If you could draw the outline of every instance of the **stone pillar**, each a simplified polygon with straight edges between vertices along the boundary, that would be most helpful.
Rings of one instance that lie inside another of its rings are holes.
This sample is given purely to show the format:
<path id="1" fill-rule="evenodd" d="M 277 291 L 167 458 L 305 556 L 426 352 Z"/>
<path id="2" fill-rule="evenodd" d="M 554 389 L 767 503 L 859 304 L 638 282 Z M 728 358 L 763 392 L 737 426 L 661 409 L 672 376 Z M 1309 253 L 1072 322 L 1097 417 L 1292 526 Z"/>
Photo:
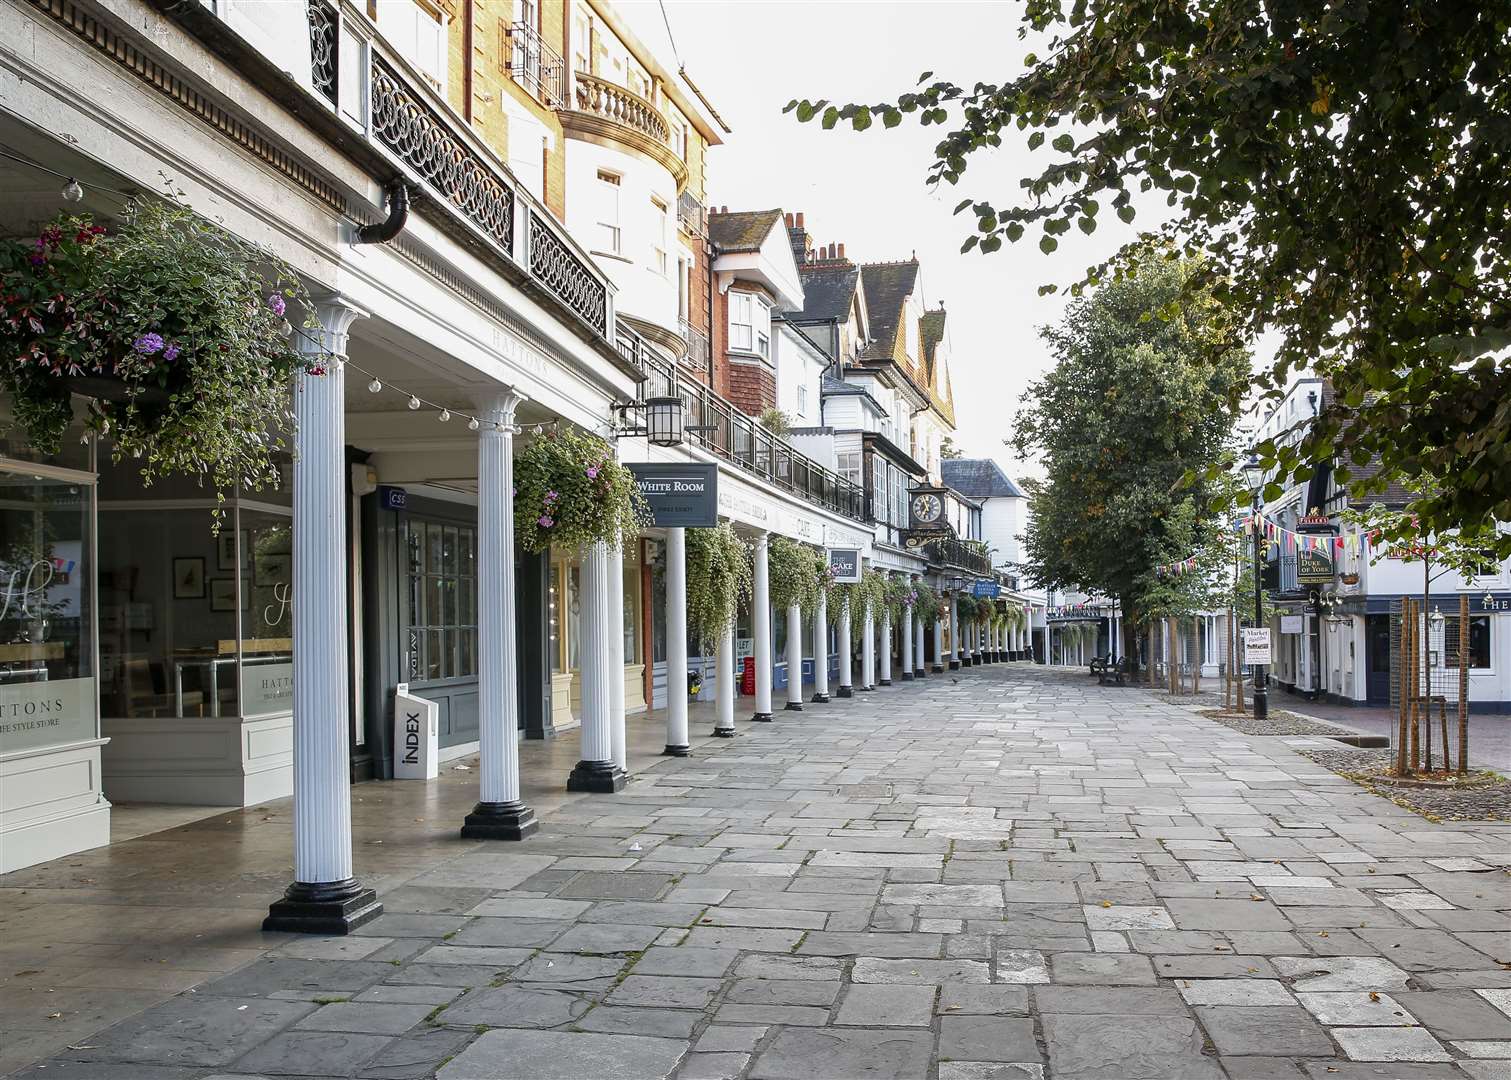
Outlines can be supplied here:
<path id="1" fill-rule="evenodd" d="M 892 666 L 893 640 L 891 610 L 890 603 L 884 603 L 881 615 L 880 646 L 880 665 L 879 686 L 892 686 Z"/>
<path id="2" fill-rule="evenodd" d="M 900 626 L 900 678 L 904 681 L 914 680 L 913 650 L 914 628 L 913 605 L 910 600 L 904 606 Z"/>
<path id="3" fill-rule="evenodd" d="M 511 390 L 484 405 L 479 434 L 477 569 L 479 760 L 480 800 L 464 821 L 460 834 L 465 838 L 520 840 L 539 829 L 533 811 L 520 800 L 518 729 L 517 623 L 513 531 L 513 429 L 515 410 L 524 398 Z"/>
<path id="4" fill-rule="evenodd" d="M 786 613 L 787 631 L 786 654 L 788 685 L 786 711 L 802 711 L 802 629 L 803 621 L 801 605 L 793 603 L 788 605 Z"/>
<path id="5" fill-rule="evenodd" d="M 734 715 L 735 685 L 736 677 L 733 664 L 735 644 L 734 639 L 735 628 L 732 621 L 725 626 L 720 634 L 717 647 L 716 718 L 713 734 L 718 737 L 735 737 Z"/>
<path id="6" fill-rule="evenodd" d="M 950 633 L 950 646 L 948 656 L 948 666 L 950 670 L 957 670 L 961 668 L 960 653 L 960 625 L 957 615 L 955 594 L 951 593 L 948 606 L 948 617 Z"/>
<path id="7" fill-rule="evenodd" d="M 625 666 L 624 633 L 624 539 L 621 535 L 610 546 L 610 589 L 609 608 L 612 614 L 611 623 L 618 628 L 611 638 L 609 668 L 611 757 L 620 770 L 627 770 L 627 760 L 624 670 Z"/>
<path id="8" fill-rule="evenodd" d="M 688 697 L 687 688 L 687 623 L 685 529 L 679 526 L 666 529 L 665 617 L 666 625 L 666 642 L 667 730 L 664 754 L 674 756 L 686 756 L 689 751 Z"/>
<path id="9" fill-rule="evenodd" d="M 263 930 L 343 935 L 382 914 L 373 890 L 363 887 L 353 876 L 350 801 L 347 539 L 348 476 L 344 429 L 344 365 L 349 327 L 367 313 L 340 299 L 315 304 L 320 330 L 295 338 L 300 352 L 318 357 L 316 369 L 298 375 L 293 399 L 296 427 L 293 468 L 292 564 L 294 605 L 292 611 L 294 684 L 293 689 L 294 880 L 263 921 Z"/>
<path id="10" fill-rule="evenodd" d="M 915 638 L 915 654 L 913 674 L 920 679 L 926 677 L 925 636 L 925 630 L 924 623 L 921 617 L 915 617 L 913 631 Z"/>
<path id="11" fill-rule="evenodd" d="M 874 691 L 876 674 L 875 664 L 876 628 L 872 603 L 869 599 L 865 602 L 863 614 L 862 659 L 861 682 L 860 689 L 867 692 Z"/>
<path id="12" fill-rule="evenodd" d="M 625 773 L 613 760 L 610 718 L 611 700 L 609 682 L 610 633 L 617 632 L 620 620 L 610 618 L 609 556 L 607 544 L 599 542 L 586 546 L 580 571 L 581 595 L 580 631 L 582 639 L 579 651 L 582 681 L 581 758 L 568 777 L 567 790 L 577 792 L 612 793 L 622 789 L 626 781 Z"/>
<path id="13" fill-rule="evenodd" d="M 828 653 L 829 625 L 828 621 L 827 594 L 821 590 L 817 601 L 813 627 L 815 672 L 815 690 L 812 701 L 816 703 L 829 702 Z"/>
<path id="14" fill-rule="evenodd" d="M 933 672 L 942 673 L 945 669 L 944 638 L 944 621 L 942 617 L 936 617 L 933 630 L 933 639 L 934 653 Z M 948 611 L 941 611 L 940 616 L 946 616 Z"/>
<path id="15" fill-rule="evenodd" d="M 758 722 L 770 722 L 772 718 L 772 661 L 771 609 L 769 595 L 769 567 L 768 563 L 769 535 L 763 531 L 756 535 L 754 547 L 753 599 L 752 603 L 753 615 L 755 696 L 755 710 L 751 720 Z"/>
<path id="16" fill-rule="evenodd" d="M 841 698 L 853 697 L 853 644 L 851 632 L 851 621 L 852 615 L 850 598 L 847 594 L 842 602 L 837 631 L 839 687 L 837 695 Z"/>

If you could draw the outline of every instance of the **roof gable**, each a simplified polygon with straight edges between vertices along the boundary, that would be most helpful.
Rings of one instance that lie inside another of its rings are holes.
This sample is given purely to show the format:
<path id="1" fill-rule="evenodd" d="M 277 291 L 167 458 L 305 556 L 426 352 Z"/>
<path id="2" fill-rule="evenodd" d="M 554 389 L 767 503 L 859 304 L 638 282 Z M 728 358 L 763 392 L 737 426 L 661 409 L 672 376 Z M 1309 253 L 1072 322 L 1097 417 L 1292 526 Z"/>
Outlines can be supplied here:
<path id="1" fill-rule="evenodd" d="M 947 486 L 973 498 L 1024 497 L 1024 493 L 1001 469 L 993 459 L 946 458 L 940 462 L 942 479 Z"/>
<path id="2" fill-rule="evenodd" d="M 708 218 L 708 232 L 710 240 L 718 253 L 747 253 L 760 251 L 764 242 L 775 226 L 783 220 L 782 210 L 778 209 L 770 210 L 726 212 L 711 213 Z"/>

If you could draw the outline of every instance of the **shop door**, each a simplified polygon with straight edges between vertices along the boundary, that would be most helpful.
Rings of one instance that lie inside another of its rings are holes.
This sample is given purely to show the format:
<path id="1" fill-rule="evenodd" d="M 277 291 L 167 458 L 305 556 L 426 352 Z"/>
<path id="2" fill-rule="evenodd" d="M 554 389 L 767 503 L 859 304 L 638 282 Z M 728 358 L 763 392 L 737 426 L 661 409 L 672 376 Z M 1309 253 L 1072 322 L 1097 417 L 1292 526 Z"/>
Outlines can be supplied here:
<path id="1" fill-rule="evenodd" d="M 1392 649 L 1391 644 L 1391 616 L 1387 614 L 1371 614 L 1366 616 L 1366 703 L 1373 705 L 1389 705 L 1391 700 Z"/>

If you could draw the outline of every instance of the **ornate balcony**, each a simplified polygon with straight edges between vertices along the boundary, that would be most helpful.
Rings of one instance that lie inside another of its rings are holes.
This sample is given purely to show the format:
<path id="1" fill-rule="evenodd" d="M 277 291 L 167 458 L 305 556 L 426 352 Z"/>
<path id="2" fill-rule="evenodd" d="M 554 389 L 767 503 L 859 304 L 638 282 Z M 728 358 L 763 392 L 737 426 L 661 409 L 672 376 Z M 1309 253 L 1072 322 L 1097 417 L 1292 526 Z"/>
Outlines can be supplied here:
<path id="1" fill-rule="evenodd" d="M 674 177 L 680 191 L 688 176 L 687 166 L 670 144 L 671 133 L 667 120 L 652 102 L 611 81 L 583 72 L 577 72 L 573 77 L 572 107 L 560 109 L 561 121 L 568 134 L 600 141 L 616 142 L 646 154 L 662 164 Z"/>
<path id="2" fill-rule="evenodd" d="M 517 22 L 511 25 L 508 32 L 509 57 L 508 61 L 511 78 L 548 108 L 559 109 L 564 105 L 566 65 L 562 57 L 544 42 L 537 30 L 527 23 Z"/>

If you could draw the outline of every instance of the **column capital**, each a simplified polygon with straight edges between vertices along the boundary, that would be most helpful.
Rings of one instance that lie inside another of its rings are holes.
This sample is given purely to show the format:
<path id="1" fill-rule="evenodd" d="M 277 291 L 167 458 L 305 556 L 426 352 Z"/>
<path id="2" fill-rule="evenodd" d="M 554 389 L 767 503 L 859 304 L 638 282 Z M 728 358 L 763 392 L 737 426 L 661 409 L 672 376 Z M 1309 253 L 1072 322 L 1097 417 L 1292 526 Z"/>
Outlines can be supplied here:
<path id="1" fill-rule="evenodd" d="M 497 387 L 481 394 L 477 398 L 480 415 L 479 419 L 494 426 L 502 425 L 507 429 L 513 428 L 516 411 L 519 406 L 529 400 L 527 396 L 512 387 Z"/>
<path id="2" fill-rule="evenodd" d="M 347 356 L 348 335 L 351 326 L 357 319 L 368 317 L 370 313 L 344 297 L 336 295 L 311 301 L 309 309 L 319 326 L 303 328 L 295 336 L 296 348 L 303 353 L 327 353 L 343 359 Z"/>

